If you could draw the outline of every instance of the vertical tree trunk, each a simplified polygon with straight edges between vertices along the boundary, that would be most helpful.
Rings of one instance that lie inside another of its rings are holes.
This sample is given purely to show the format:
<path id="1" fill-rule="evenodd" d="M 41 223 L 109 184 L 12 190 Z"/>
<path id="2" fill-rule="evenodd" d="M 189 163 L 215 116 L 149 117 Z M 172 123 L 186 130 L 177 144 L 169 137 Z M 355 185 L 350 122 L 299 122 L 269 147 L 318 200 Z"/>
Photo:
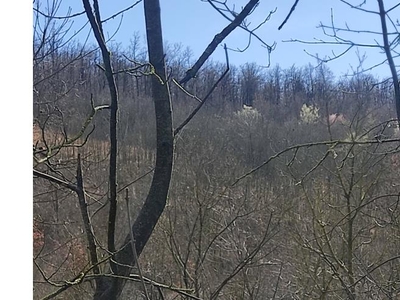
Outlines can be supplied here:
<path id="1" fill-rule="evenodd" d="M 400 84 L 396 69 L 396 66 L 392 56 L 392 52 L 391 46 L 389 42 L 388 36 L 388 32 L 386 22 L 386 12 L 384 6 L 384 0 L 377 0 L 379 8 L 379 14 L 381 22 L 382 33 L 384 45 L 384 49 L 390 69 L 393 81 L 394 92 L 396 108 L 396 112 L 398 124 L 400 124 Z"/>
<path id="2" fill-rule="evenodd" d="M 161 215 L 165 207 L 172 172 L 173 152 L 172 114 L 171 110 L 169 88 L 166 79 L 160 12 L 159 0 L 145 0 L 144 4 L 149 61 L 153 68 L 154 73 L 151 80 L 152 88 L 152 96 L 154 100 L 156 119 L 156 128 L 157 146 L 156 165 L 149 193 L 143 206 L 137 218 L 132 227 L 136 250 L 138 256 L 140 255 Z M 107 284 L 96 291 L 95 300 L 110 300 L 117 299 L 121 294 L 126 281 L 121 277 L 128 276 L 131 270 L 131 266 L 135 263 L 132 251 L 130 234 L 126 236 L 124 247 L 114 256 L 114 260 L 118 263 L 114 271 L 120 278 L 112 278 Z"/>

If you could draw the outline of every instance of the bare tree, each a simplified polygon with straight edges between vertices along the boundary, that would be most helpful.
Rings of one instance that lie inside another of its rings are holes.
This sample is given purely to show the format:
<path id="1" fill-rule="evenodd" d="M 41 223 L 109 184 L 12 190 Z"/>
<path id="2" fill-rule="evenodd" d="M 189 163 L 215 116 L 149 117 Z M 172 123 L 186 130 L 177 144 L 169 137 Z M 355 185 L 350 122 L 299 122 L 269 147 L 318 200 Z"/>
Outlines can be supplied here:
<path id="1" fill-rule="evenodd" d="M 93 280 L 95 284 L 94 299 L 115 299 L 119 298 L 135 264 L 139 267 L 137 259 L 141 254 L 153 231 L 165 207 L 172 173 L 173 151 L 174 136 L 194 117 L 229 70 L 229 64 L 220 78 L 215 82 L 199 105 L 188 116 L 183 123 L 174 130 L 172 126 L 172 114 L 169 84 L 166 74 L 161 25 L 159 0 L 144 0 L 144 8 L 149 62 L 136 65 L 129 70 L 117 70 L 103 31 L 104 21 L 101 16 L 98 0 L 93 1 L 93 6 L 86 0 L 82 0 L 84 10 L 98 45 L 102 63 L 97 65 L 104 73 L 109 93 L 108 105 L 96 107 L 91 99 L 92 111 L 78 135 L 72 139 L 68 139 L 64 129 L 65 142 L 55 146 L 46 145 L 46 149 L 34 149 L 35 157 L 44 151 L 45 157 L 39 160 L 34 172 L 34 176 L 55 184 L 76 193 L 79 201 L 84 231 L 86 235 L 89 254 L 88 264 L 71 280 L 56 284 L 38 264 L 37 266 L 46 282 L 57 288 L 44 299 L 50 299 L 69 289 Z M 116 244 L 119 204 L 117 200 L 119 190 L 118 161 L 119 146 L 118 137 L 118 114 L 120 101 L 116 75 L 122 72 L 136 72 L 142 68 L 142 74 L 151 76 L 151 95 L 154 101 L 156 128 L 156 154 L 154 172 L 150 188 L 143 205 L 139 210 L 133 224 L 121 245 Z M 88 208 L 87 193 L 85 186 L 82 165 L 82 155 L 77 155 L 76 182 L 71 178 L 64 178 L 62 172 L 48 173 L 52 171 L 50 164 L 48 170 L 40 170 L 40 165 L 56 157 L 57 153 L 67 147 L 75 148 L 84 146 L 89 138 L 90 132 L 86 137 L 84 143 L 80 145 L 73 144 L 83 138 L 87 128 L 93 123 L 95 113 L 103 109 L 109 110 L 108 156 L 108 178 L 107 201 L 92 214 Z M 249 1 L 243 9 L 221 33 L 215 36 L 210 45 L 181 82 L 187 82 L 193 78 L 220 42 L 241 24 L 257 5 L 259 1 Z M 99 231 L 94 225 L 91 217 L 108 206 L 108 220 L 106 228 L 107 239 L 106 248 L 102 245 L 95 231 Z M 46 19 L 63 19 L 68 20 L 74 16 L 59 17 L 45 14 L 37 6 L 36 11 Z M 113 18 L 136 5 L 139 1 L 126 9 L 111 16 Z M 214 293 L 216 298 L 223 286 L 221 285 Z M 42 131 L 43 141 L 46 141 L 44 129 Z M 42 47 L 38 45 L 36 53 L 40 52 Z M 234 272 L 227 281 L 238 273 Z"/>
<path id="2" fill-rule="evenodd" d="M 325 65 L 313 71 L 297 67 L 261 72 L 254 64 L 232 69 L 226 54 L 226 64 L 206 62 L 215 47 L 236 29 L 245 30 L 254 39 L 258 25 L 252 29 L 246 19 L 260 2 L 249 0 L 240 12 L 230 9 L 227 2 L 209 1 L 230 23 L 217 34 L 197 61 L 192 61 L 189 50 L 180 58 L 181 48 L 175 47 L 177 57 L 170 57 L 174 51 L 164 52 L 158 0 L 144 0 L 148 60 L 136 51 L 140 45 L 136 39 L 132 52 L 126 52 L 106 39 L 103 28 L 110 18 L 102 18 L 98 1 L 83 0 L 84 11 L 63 17 L 45 12 L 38 5 L 35 12 L 51 23 L 85 15 L 96 40 L 96 46 L 64 48 L 62 40 L 56 38 L 61 31 L 50 31 L 55 38 L 36 37 L 35 54 L 44 50 L 45 60 L 36 54 L 35 69 L 35 99 L 34 184 L 34 263 L 36 298 L 50 299 L 65 295 L 81 299 L 166 299 L 176 297 L 188 299 L 249 299 L 315 297 L 325 299 L 385 296 L 398 296 L 398 238 L 399 222 L 398 195 L 399 135 L 393 120 L 387 122 L 389 87 L 364 74 L 335 82 Z M 238 105 L 241 90 L 243 98 L 254 99 L 255 109 Z M 140 2 L 135 3 L 110 17 L 117 18 Z M 329 123 L 329 116 L 334 116 L 336 121 Z"/>
<path id="3" fill-rule="evenodd" d="M 385 53 L 385 58 L 380 62 L 374 64 L 359 71 L 360 72 L 370 71 L 379 66 L 386 64 L 388 65 L 394 90 L 394 100 L 396 108 L 396 112 L 397 118 L 400 123 L 400 91 L 398 73 L 396 66 L 395 60 L 399 58 L 399 54 L 397 49 L 399 44 L 399 37 L 398 22 L 394 18 L 400 7 L 399 4 L 395 4 L 389 8 L 385 8 L 383 0 L 377 0 L 377 9 L 367 8 L 367 1 L 350 1 L 340 0 L 340 2 L 353 10 L 359 11 L 363 13 L 368 17 L 374 17 L 379 18 L 381 26 L 380 30 L 374 31 L 358 28 L 353 28 L 346 24 L 342 27 L 335 23 L 333 10 L 331 13 L 331 23 L 327 25 L 321 22 L 319 26 L 323 31 L 324 35 L 329 39 L 325 40 L 306 41 L 302 40 L 292 39 L 291 42 L 299 42 L 307 44 L 314 44 L 340 46 L 344 46 L 346 49 L 337 54 L 333 51 L 333 55 L 323 58 L 313 55 L 320 63 L 329 62 L 338 59 L 353 49 L 358 48 L 368 48 L 377 50 Z M 355 36 L 362 36 L 371 40 L 371 42 L 360 42 L 345 36 L 352 33 Z"/>

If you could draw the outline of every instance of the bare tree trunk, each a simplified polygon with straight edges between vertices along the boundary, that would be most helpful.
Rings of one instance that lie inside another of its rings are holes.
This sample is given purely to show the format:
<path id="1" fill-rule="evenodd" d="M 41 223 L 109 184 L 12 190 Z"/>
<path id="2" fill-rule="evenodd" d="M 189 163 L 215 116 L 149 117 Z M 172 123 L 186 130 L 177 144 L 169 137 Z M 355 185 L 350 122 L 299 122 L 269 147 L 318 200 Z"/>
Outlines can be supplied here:
<path id="1" fill-rule="evenodd" d="M 145 0 L 144 3 L 146 26 L 149 61 L 153 68 L 154 73 L 152 77 L 152 96 L 154 100 L 156 119 L 157 149 L 156 164 L 154 174 L 149 193 L 143 206 L 132 228 L 137 254 L 139 256 L 150 237 L 165 207 L 172 172 L 173 152 L 173 142 L 172 115 L 170 102 L 169 87 L 166 79 L 160 12 L 159 0 Z M 94 298 L 98 300 L 106 300 L 118 299 L 122 292 L 126 280 L 120 277 L 128 277 L 132 267 L 135 263 L 132 251 L 130 235 L 127 235 L 123 248 L 115 254 L 114 259 L 117 263 L 114 272 L 120 278 L 114 278 L 107 282 L 106 287 L 97 290 Z"/>
<path id="2" fill-rule="evenodd" d="M 392 51 L 388 38 L 388 32 L 386 22 L 386 12 L 384 6 L 383 0 L 377 0 L 379 7 L 379 12 L 381 23 L 383 40 L 384 44 L 384 48 L 387 59 L 390 69 L 393 81 L 394 93 L 395 95 L 396 111 L 398 123 L 400 124 L 400 84 L 397 73 L 395 64 L 392 55 L 391 51 Z"/>

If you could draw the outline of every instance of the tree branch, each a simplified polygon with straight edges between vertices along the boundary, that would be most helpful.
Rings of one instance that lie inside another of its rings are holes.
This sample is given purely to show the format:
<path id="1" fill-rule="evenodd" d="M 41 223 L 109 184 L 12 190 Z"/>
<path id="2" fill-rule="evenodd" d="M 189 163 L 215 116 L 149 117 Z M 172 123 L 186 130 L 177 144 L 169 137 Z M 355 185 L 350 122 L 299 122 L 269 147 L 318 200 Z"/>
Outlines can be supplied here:
<path id="1" fill-rule="evenodd" d="M 88 210 L 88 206 L 85 195 L 83 179 L 82 172 L 81 159 L 80 154 L 78 154 L 77 175 L 76 174 L 77 184 L 77 192 L 81 213 L 84 226 L 86 233 L 91 263 L 93 266 L 93 271 L 95 274 L 99 274 L 100 270 L 98 266 L 98 262 L 97 249 L 95 241 L 94 234 L 89 215 Z"/>
<path id="2" fill-rule="evenodd" d="M 243 21 L 256 6 L 259 2 L 259 0 L 250 0 L 244 8 L 229 25 L 224 28 L 220 33 L 216 35 L 212 41 L 207 47 L 203 53 L 200 57 L 192 67 L 192 68 L 187 71 L 185 77 L 180 80 L 179 84 L 184 84 L 193 78 L 194 78 L 198 71 L 215 50 L 218 45 L 236 28 L 240 25 Z"/>
<path id="3" fill-rule="evenodd" d="M 42 172 L 35 170 L 33 170 L 33 175 L 50 181 L 60 185 L 69 189 L 75 192 L 79 191 L 77 185 L 75 185 L 60 179 Z"/>
<path id="4" fill-rule="evenodd" d="M 82 0 L 88 18 L 94 33 L 97 42 L 101 50 L 106 76 L 110 93 L 111 102 L 110 109 L 110 154 L 109 177 L 110 199 L 109 197 L 110 204 L 108 226 L 108 250 L 111 252 L 115 252 L 115 232 L 117 208 L 117 130 L 118 95 L 117 88 L 112 67 L 110 53 L 104 40 L 104 35 L 102 30 L 98 1 L 94 0 L 95 15 L 93 12 L 89 0 Z"/>

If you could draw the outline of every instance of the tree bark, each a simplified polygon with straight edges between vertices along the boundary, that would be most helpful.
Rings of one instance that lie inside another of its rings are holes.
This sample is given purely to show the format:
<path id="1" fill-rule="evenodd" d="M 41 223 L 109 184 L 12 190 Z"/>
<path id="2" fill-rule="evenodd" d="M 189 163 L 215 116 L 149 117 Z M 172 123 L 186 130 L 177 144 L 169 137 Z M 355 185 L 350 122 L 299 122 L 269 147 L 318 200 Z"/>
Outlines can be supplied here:
<path id="1" fill-rule="evenodd" d="M 169 87 L 166 78 L 160 12 L 159 0 L 145 0 L 144 4 L 149 61 L 153 68 L 154 73 L 151 80 L 152 86 L 152 96 L 154 100 L 156 119 L 156 129 L 157 145 L 156 164 L 152 181 L 149 193 L 141 210 L 132 227 L 133 234 L 135 241 L 136 252 L 139 257 L 162 213 L 165 207 L 172 172 L 173 154 L 173 144 L 172 113 L 171 109 Z M 114 272 L 119 277 L 108 280 L 106 284 L 97 289 L 94 299 L 99 300 L 109 300 L 118 299 L 122 292 L 126 280 L 121 277 L 128 277 L 132 267 L 135 263 L 131 245 L 131 240 L 130 235 L 127 235 L 123 248 L 115 254 L 113 259 L 117 262 Z"/>
<path id="2" fill-rule="evenodd" d="M 388 36 L 388 32 L 386 22 L 386 11 L 384 7 L 384 3 L 383 0 L 377 0 L 379 8 L 379 14 L 381 22 L 383 40 L 384 44 L 384 50 L 387 58 L 391 73 L 393 81 L 396 109 L 396 113 L 398 124 L 400 124 L 400 84 L 396 69 L 395 63 L 393 59 L 391 51 L 392 51 L 389 41 Z"/>

